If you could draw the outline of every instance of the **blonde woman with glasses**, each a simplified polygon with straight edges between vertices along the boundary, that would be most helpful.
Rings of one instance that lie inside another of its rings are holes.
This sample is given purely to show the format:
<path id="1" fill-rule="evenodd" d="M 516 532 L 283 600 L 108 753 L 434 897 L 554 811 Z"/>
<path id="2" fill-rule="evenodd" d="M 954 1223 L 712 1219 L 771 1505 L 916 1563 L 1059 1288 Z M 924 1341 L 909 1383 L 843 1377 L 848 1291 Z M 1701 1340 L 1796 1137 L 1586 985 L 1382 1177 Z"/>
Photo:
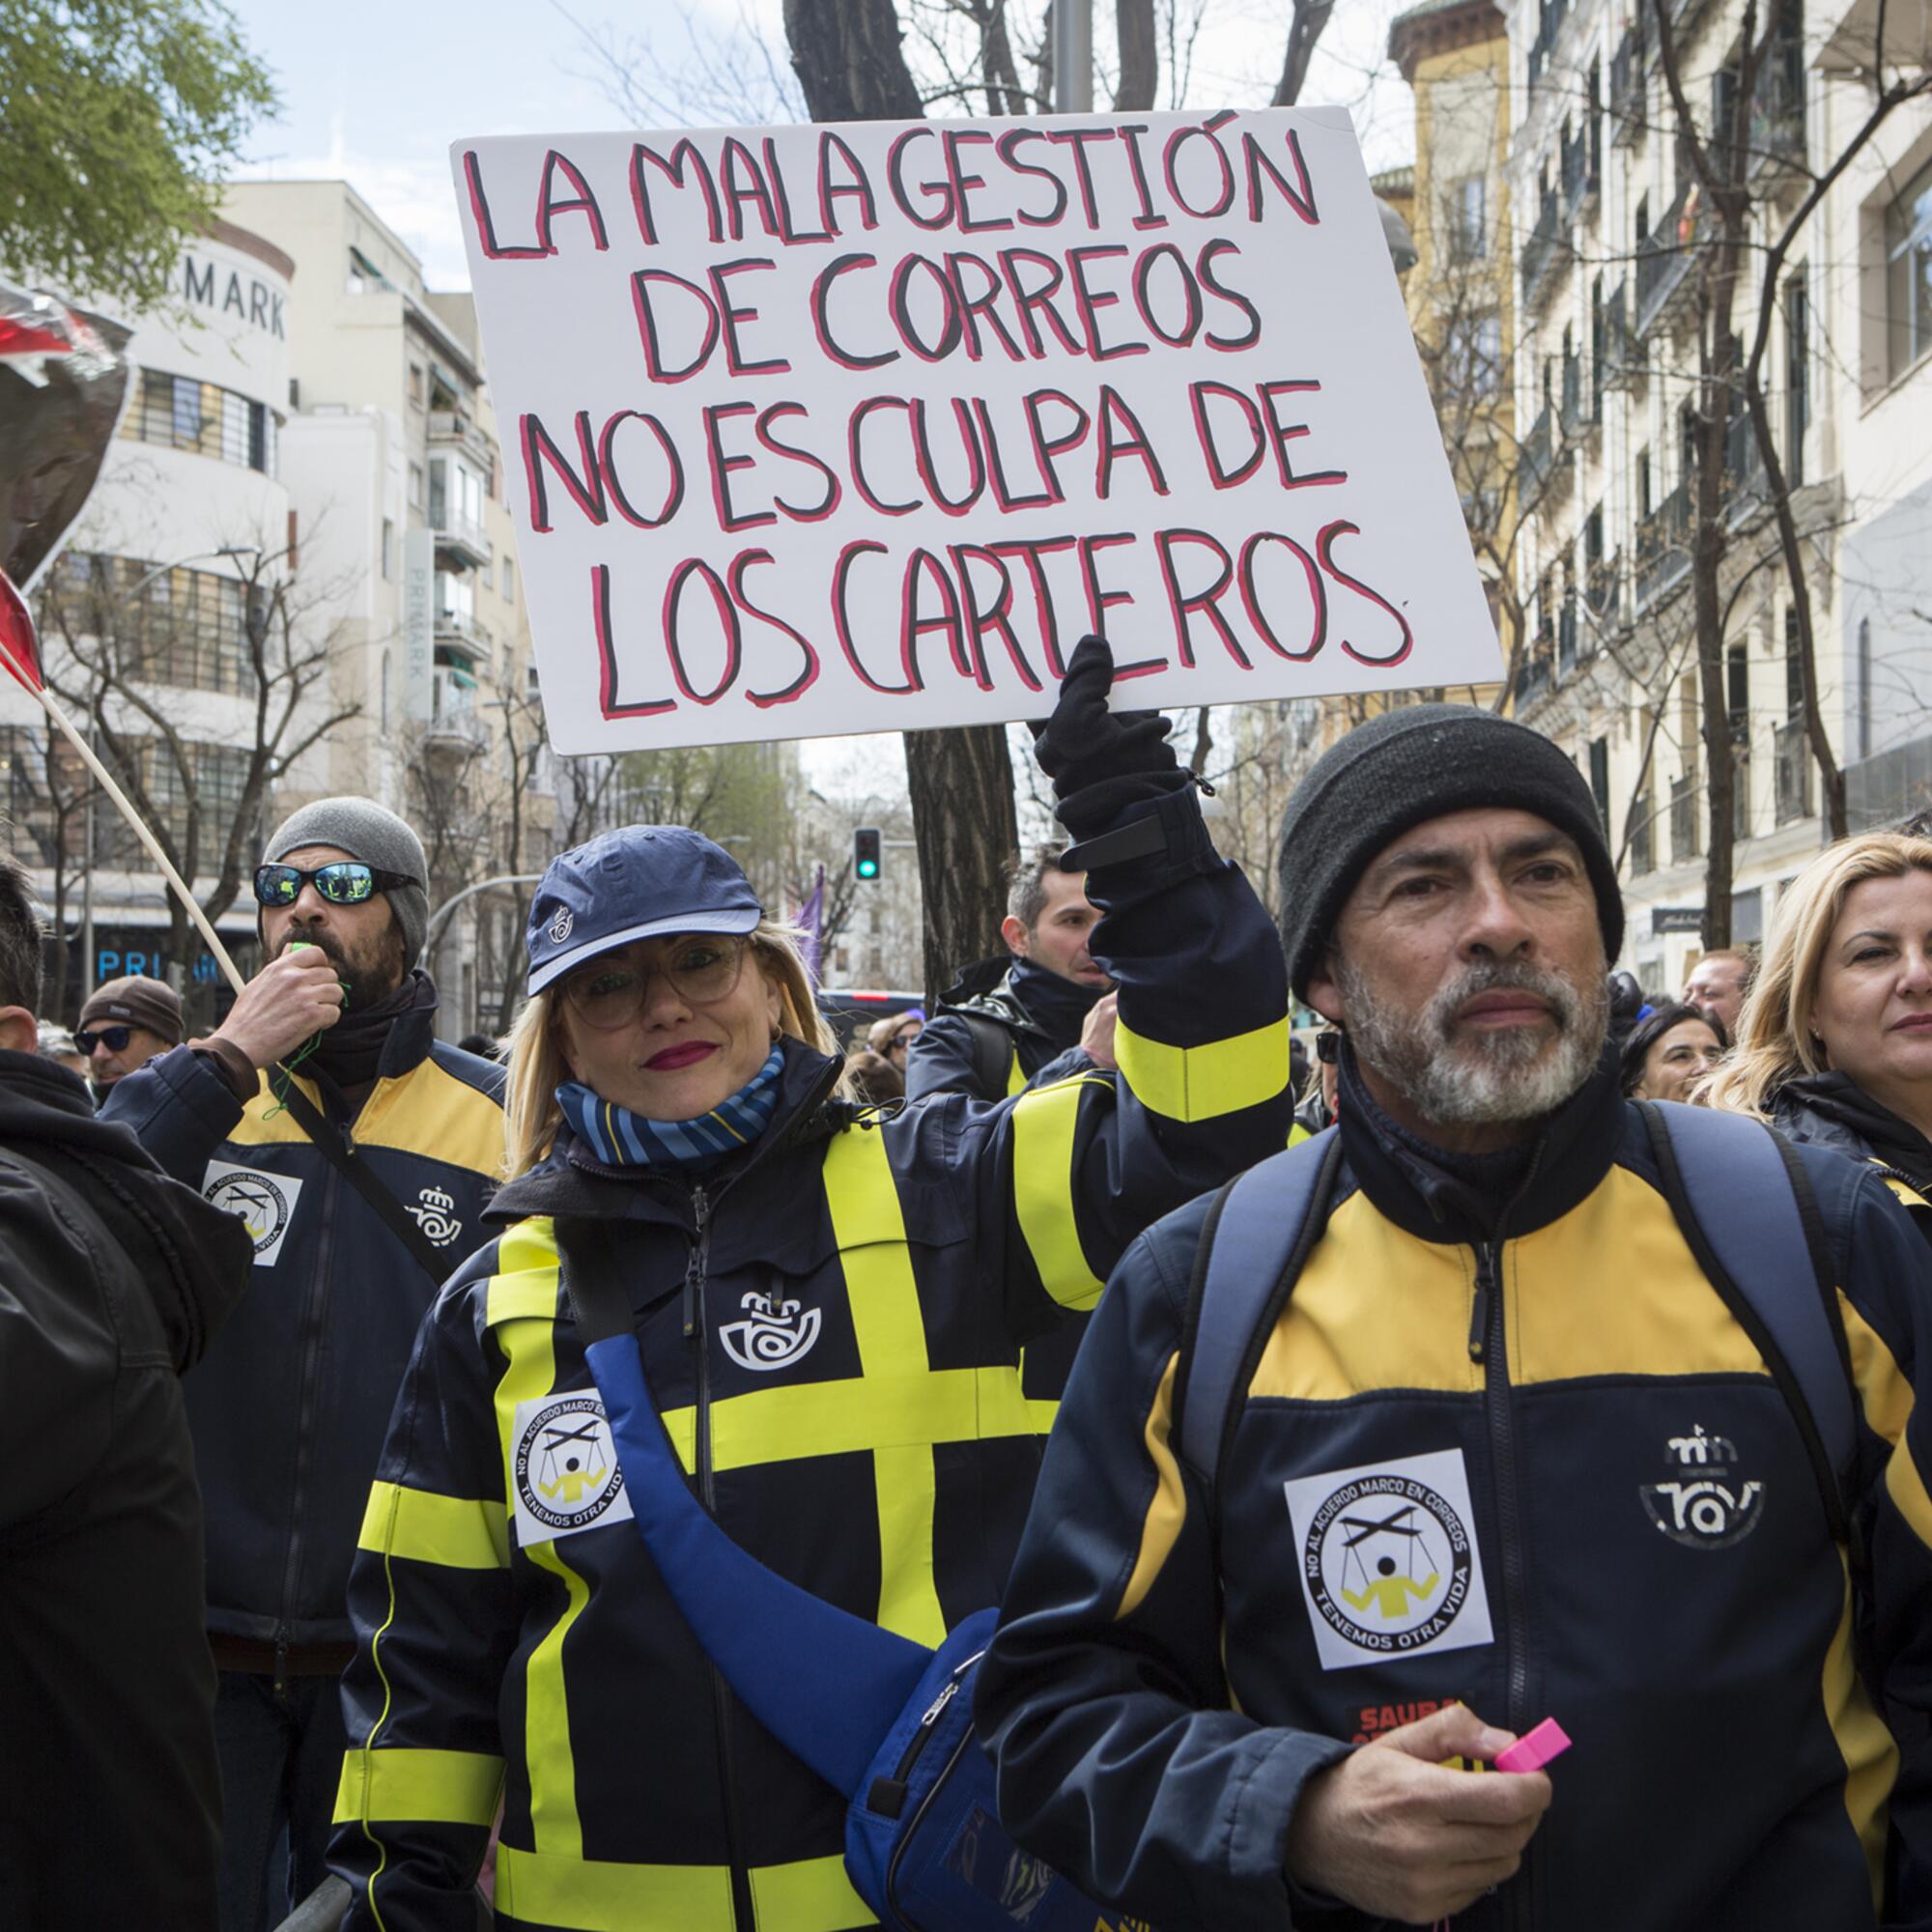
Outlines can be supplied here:
<path id="1" fill-rule="evenodd" d="M 842 1867 L 845 1802 L 745 1714 L 685 1624 L 639 1538 L 567 1287 L 627 1297 L 650 1389 L 697 1496 L 737 1544 L 800 1587 L 926 1645 L 999 1597 L 1027 1511 L 1051 1406 L 1027 1401 L 1018 1348 L 1094 1301 L 1115 1260 L 1149 1222 L 1281 1145 L 1289 1119 L 1286 971 L 1267 915 L 1236 868 L 1218 858 L 1158 721 L 1106 711 L 1112 659 L 1096 639 L 1077 652 L 1038 750 L 1069 829 L 1095 850 L 1096 938 L 1122 986 L 1122 1077 L 1076 1079 L 992 1106 L 951 1095 L 873 1111 L 854 1103 L 791 937 L 769 922 L 736 859 L 690 829 L 632 826 L 560 856 L 536 890 L 528 923 L 529 992 L 508 1052 L 510 1177 L 491 1210 L 501 1236 L 456 1272 L 421 1331 L 378 1471 L 349 1594 L 358 1649 L 343 1684 L 349 1739 L 330 1862 L 356 1889 L 344 1932 L 459 1925 L 501 1798 L 495 1922 L 505 1932 L 842 1932 L 873 1922 Z M 801 1674 L 825 1665 L 777 1626 L 769 1639 Z M 1211 1003 L 1199 998 L 1205 960 L 1229 961 Z"/>
<path id="2" fill-rule="evenodd" d="M 1766 1118 L 1795 1142 L 1829 1146 L 1884 1167 L 1913 1207 L 1932 1193 L 1932 838 L 1876 831 L 1839 841 L 1823 852 L 1783 890 L 1769 944 L 1740 1017 L 1735 1052 L 1715 1073 L 1708 1091 L 1711 1103 Z M 1915 1217 L 1932 1239 L 1932 1211 Z"/>

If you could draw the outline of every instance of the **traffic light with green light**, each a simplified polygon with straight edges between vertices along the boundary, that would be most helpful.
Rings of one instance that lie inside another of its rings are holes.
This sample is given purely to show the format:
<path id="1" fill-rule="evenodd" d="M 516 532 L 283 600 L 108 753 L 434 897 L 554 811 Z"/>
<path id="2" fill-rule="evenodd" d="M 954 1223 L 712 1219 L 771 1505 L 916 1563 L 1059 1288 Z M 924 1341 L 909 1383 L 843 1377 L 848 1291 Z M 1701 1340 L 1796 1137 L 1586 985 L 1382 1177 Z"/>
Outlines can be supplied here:
<path id="1" fill-rule="evenodd" d="M 875 828 L 855 829 L 854 838 L 853 866 L 856 878 L 862 881 L 873 881 L 880 877 L 882 844 L 880 832 Z"/>

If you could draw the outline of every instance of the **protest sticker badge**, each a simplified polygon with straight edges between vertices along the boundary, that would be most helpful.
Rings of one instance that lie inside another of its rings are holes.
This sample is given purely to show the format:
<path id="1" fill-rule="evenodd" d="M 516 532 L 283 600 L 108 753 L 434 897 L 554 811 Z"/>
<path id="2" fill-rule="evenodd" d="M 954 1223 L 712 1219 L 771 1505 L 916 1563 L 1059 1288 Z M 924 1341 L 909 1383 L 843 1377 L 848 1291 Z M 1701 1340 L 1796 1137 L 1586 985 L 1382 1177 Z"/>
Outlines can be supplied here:
<path id="1" fill-rule="evenodd" d="M 1345 110 L 1318 108 L 475 139 L 451 154 L 552 738 L 572 753 L 991 723 L 1043 714 L 1078 638 L 1098 629 L 1115 646 L 1118 704 L 1165 707 L 1481 682 L 1500 674 L 1496 638 L 1366 171 Z"/>

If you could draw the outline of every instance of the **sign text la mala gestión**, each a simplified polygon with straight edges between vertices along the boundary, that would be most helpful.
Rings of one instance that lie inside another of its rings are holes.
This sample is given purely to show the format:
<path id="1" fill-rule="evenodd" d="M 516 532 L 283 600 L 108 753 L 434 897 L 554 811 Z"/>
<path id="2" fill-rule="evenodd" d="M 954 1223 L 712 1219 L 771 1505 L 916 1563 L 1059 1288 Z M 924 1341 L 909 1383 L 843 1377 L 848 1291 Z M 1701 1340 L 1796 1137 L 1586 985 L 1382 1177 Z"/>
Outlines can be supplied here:
<path id="1" fill-rule="evenodd" d="M 452 155 L 553 740 L 569 753 L 924 727 L 1042 715 L 1078 637 L 1103 630 L 1120 665 L 1117 703 L 1166 706 L 1476 682 L 1498 674 L 1497 644 L 1374 200 L 1346 112 L 1316 109 L 489 139 L 457 143 Z"/>

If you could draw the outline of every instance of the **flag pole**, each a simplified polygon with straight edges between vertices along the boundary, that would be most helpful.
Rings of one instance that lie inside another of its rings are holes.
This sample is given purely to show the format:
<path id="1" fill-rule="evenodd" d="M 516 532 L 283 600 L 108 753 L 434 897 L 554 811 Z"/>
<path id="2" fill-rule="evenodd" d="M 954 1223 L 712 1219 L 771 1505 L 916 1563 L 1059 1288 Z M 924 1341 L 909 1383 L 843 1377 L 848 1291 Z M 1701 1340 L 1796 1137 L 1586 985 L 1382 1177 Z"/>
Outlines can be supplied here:
<path id="1" fill-rule="evenodd" d="M 22 686 L 33 693 L 54 724 L 67 736 L 124 816 L 181 901 L 225 977 L 238 995 L 246 983 L 210 921 L 141 815 L 60 705 L 43 687 L 21 680 Z"/>

